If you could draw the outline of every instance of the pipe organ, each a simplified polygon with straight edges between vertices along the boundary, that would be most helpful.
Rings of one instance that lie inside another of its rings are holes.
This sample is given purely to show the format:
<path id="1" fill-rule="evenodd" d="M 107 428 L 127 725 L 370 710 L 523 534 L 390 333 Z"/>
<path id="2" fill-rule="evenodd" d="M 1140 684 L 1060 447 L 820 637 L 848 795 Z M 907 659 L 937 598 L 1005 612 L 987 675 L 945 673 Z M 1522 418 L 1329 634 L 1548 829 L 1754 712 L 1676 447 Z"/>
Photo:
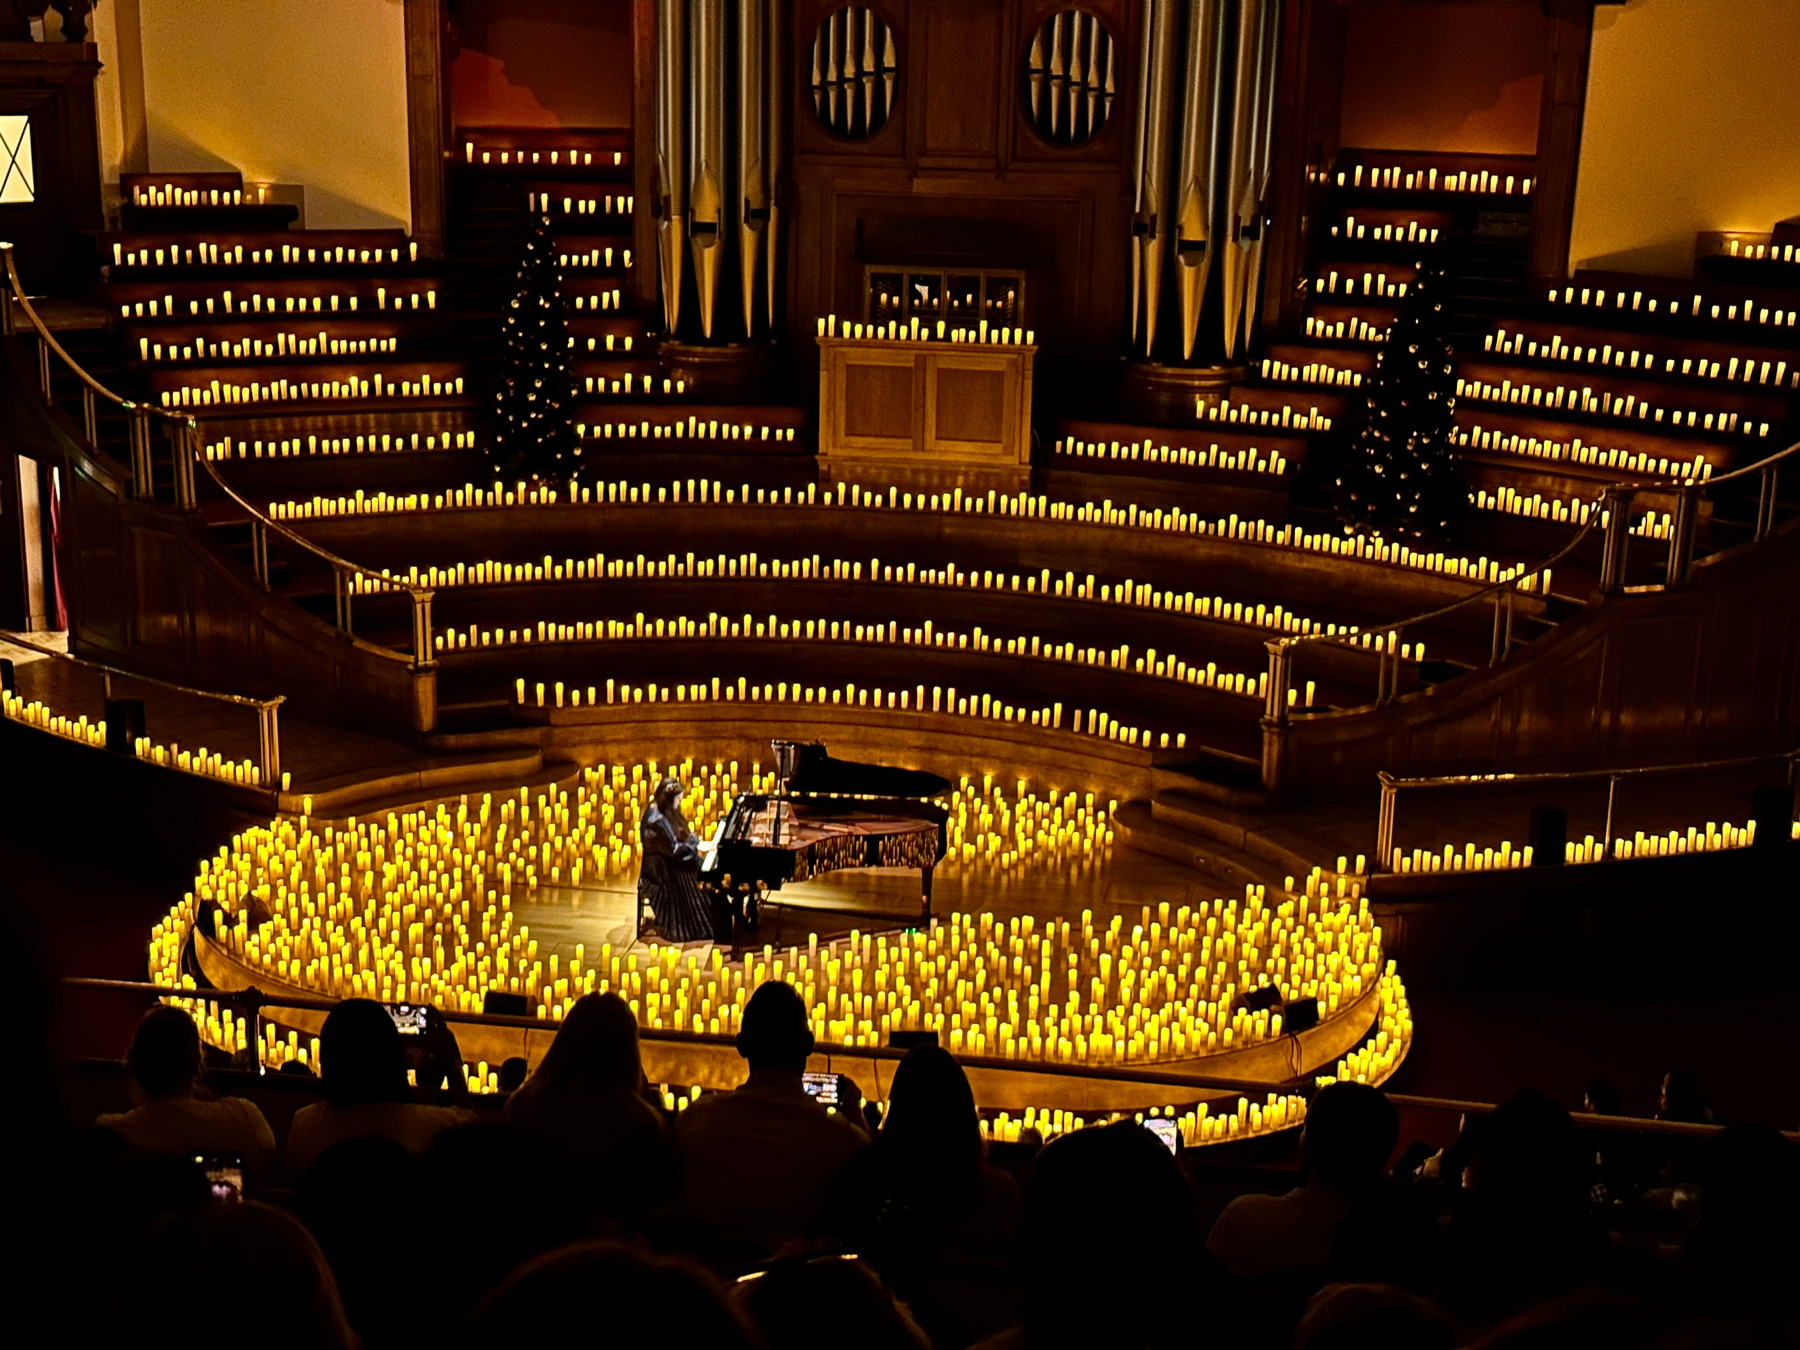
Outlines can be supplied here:
<path id="1" fill-rule="evenodd" d="M 1245 354 L 1255 325 L 1267 226 L 1266 206 L 1271 163 L 1281 0 L 1143 0 L 1133 181 L 1134 209 L 1131 254 L 1130 340 L 1134 354 L 1155 355 L 1167 275 L 1173 273 L 1181 361 L 1235 361 Z"/>
<path id="2" fill-rule="evenodd" d="M 759 327 L 774 330 L 779 236 L 778 179 L 782 154 L 783 20 L 781 0 L 657 0 L 657 27 L 655 196 L 659 273 L 665 331 L 673 337 L 681 331 L 685 294 L 696 301 L 698 330 L 707 341 L 724 332 L 719 294 L 735 264 L 744 337 L 756 336 Z M 685 274 L 691 258 L 692 290 Z"/>

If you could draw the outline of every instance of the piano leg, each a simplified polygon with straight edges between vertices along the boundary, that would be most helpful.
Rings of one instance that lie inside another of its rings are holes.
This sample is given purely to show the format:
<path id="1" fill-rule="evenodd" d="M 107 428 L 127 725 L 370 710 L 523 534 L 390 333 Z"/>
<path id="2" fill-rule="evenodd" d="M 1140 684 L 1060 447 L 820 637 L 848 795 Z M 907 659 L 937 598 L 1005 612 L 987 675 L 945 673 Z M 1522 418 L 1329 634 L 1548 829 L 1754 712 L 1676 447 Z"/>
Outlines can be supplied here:
<path id="1" fill-rule="evenodd" d="M 933 866 L 927 865 L 922 870 L 922 888 L 921 917 L 922 923 L 928 925 L 931 918 L 931 898 L 933 874 Z"/>

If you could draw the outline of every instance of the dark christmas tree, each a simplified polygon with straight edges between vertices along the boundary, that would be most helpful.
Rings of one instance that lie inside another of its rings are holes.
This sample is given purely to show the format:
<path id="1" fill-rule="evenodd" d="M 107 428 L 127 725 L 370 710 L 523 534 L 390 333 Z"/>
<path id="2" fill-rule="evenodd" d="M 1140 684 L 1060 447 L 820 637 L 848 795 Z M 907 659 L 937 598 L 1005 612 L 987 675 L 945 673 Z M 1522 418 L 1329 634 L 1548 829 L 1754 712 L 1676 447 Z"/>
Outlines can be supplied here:
<path id="1" fill-rule="evenodd" d="M 1377 358 L 1376 369 L 1367 389 L 1366 418 L 1349 452 L 1349 462 L 1337 479 L 1338 514 L 1352 532 L 1418 540 L 1443 540 L 1451 534 L 1468 499 L 1455 440 L 1455 373 L 1443 297 L 1443 274 L 1440 268 L 1422 266 L 1407 292 Z"/>
<path id="2" fill-rule="evenodd" d="M 575 389 L 569 363 L 569 341 L 560 288 L 560 273 L 555 240 L 548 215 L 535 220 L 517 276 L 515 293 L 506 310 L 503 328 L 504 348 L 488 453 L 498 477 L 553 483 L 565 482 L 578 466 L 580 450 L 573 423 Z"/>

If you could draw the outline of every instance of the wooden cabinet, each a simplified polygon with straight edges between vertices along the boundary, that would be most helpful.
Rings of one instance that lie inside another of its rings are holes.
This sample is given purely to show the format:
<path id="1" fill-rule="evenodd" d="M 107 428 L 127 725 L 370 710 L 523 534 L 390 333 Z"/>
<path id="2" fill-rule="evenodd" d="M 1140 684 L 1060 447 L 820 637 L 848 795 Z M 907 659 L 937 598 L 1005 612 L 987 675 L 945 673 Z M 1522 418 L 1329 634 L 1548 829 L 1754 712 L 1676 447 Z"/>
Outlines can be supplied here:
<path id="1" fill-rule="evenodd" d="M 827 476 L 865 481 L 940 481 L 945 485 L 1023 487 L 1029 477 L 1033 345 L 821 337 L 819 459 Z M 884 471 L 860 476 L 858 470 Z"/>

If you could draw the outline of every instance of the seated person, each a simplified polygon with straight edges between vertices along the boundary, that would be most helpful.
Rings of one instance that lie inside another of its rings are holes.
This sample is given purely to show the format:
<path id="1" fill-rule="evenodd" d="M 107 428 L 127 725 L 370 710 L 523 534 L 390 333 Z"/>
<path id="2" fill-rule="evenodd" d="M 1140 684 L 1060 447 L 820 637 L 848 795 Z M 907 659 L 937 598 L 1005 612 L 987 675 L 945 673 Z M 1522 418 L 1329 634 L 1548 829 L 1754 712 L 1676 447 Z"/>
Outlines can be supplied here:
<path id="1" fill-rule="evenodd" d="M 1232 1199 L 1215 1222 L 1207 1241 L 1208 1250 L 1229 1270 L 1239 1275 L 1263 1275 L 1286 1271 L 1323 1271 L 1330 1266 L 1339 1226 L 1376 1185 L 1398 1138 L 1398 1115 L 1379 1091 L 1363 1084 L 1340 1082 L 1327 1085 L 1309 1105 L 1302 1134 L 1302 1185 L 1280 1196 L 1249 1194 Z"/>
<path id="2" fill-rule="evenodd" d="M 201 1044 L 197 1025 L 185 1010 L 165 1004 L 151 1008 L 139 1023 L 127 1059 L 138 1104 L 131 1112 L 101 1115 L 95 1125 L 116 1132 L 139 1152 L 239 1155 L 247 1172 L 266 1170 L 275 1155 L 275 1141 L 269 1124 L 256 1104 L 240 1098 L 206 1099 L 196 1096 L 202 1074 Z"/>
<path id="3" fill-rule="evenodd" d="M 842 1168 L 867 1142 L 862 1130 L 847 1115 L 830 1113 L 805 1092 L 802 1077 L 815 1044 L 803 1000 L 790 984 L 770 980 L 757 988 L 745 1008 L 736 1047 L 749 1066 L 748 1080 L 735 1091 L 704 1097 L 677 1117 L 676 1134 L 686 1163 L 685 1192 L 687 1207 L 724 1234 L 772 1246 L 818 1230 L 828 1190 Z"/>
<path id="4" fill-rule="evenodd" d="M 699 884 L 700 844 L 681 812 L 682 783 L 675 778 L 662 780 L 640 823 L 642 861 L 638 886 L 640 915 L 646 907 L 652 912 L 657 933 L 669 943 L 686 943 L 714 939 L 717 928 L 713 906 Z"/>
<path id="5" fill-rule="evenodd" d="M 504 1118 L 509 1125 L 554 1143 L 579 1164 L 587 1199 L 607 1213 L 629 1213 L 644 1210 L 673 1194 L 677 1170 L 672 1141 L 661 1112 L 647 1101 L 635 1016 L 622 998 L 610 992 L 584 995 L 574 1002 L 539 1066 L 507 1102 Z"/>
<path id="6" fill-rule="evenodd" d="M 325 1100 L 302 1108 L 294 1117 L 287 1144 L 286 1165 L 295 1176 L 304 1173 L 318 1154 L 342 1139 L 373 1133 L 394 1138 L 415 1154 L 422 1153 L 441 1130 L 475 1119 L 472 1113 L 460 1108 L 419 1104 L 408 1081 L 406 1055 L 398 1029 L 382 1004 L 366 999 L 350 999 L 339 1003 L 327 1016 L 320 1037 L 320 1071 Z M 460 1057 L 448 1026 L 434 1013 L 426 1030 L 426 1063 L 440 1066 L 420 1076 L 448 1080 L 453 1094 L 463 1088 L 461 1074 L 441 1067 L 457 1065 Z"/>

